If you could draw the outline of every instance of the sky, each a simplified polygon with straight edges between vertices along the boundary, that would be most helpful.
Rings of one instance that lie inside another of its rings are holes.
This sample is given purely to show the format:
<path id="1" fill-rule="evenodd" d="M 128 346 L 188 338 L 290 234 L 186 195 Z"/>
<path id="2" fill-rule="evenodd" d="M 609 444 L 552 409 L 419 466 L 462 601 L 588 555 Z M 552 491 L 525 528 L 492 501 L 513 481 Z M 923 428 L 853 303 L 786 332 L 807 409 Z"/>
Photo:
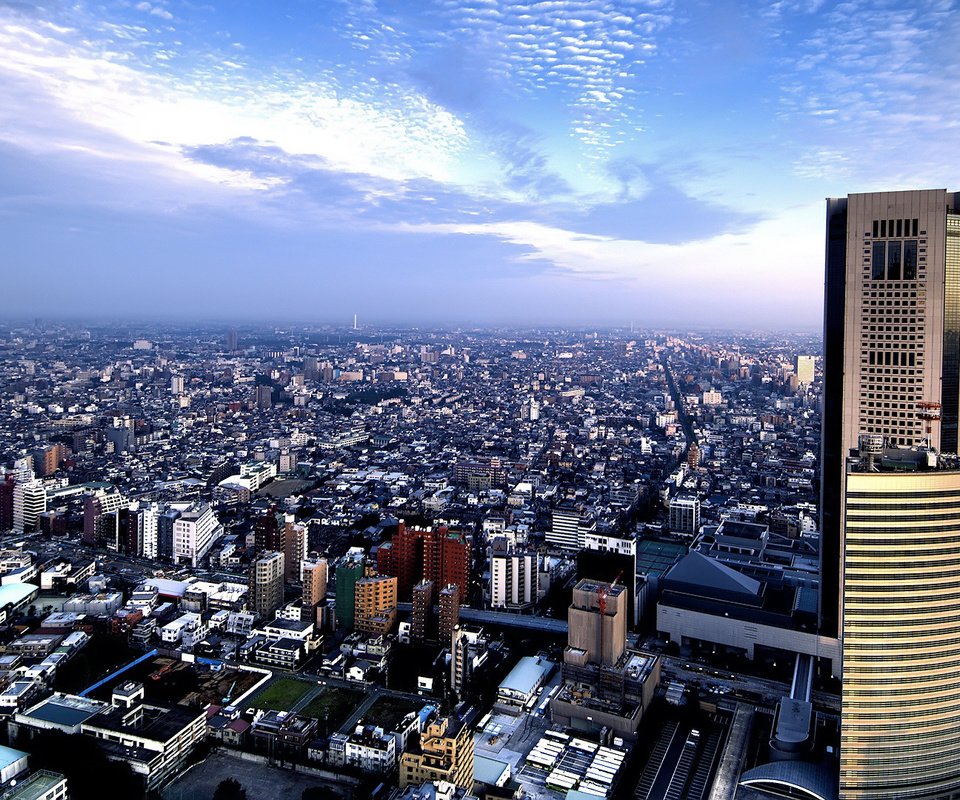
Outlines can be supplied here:
<path id="1" fill-rule="evenodd" d="M 960 109 L 955 81 L 960 68 L 960 1 L 865 2 L 681 0 L 234 0 L 0 1 L 0 317 L 291 321 L 374 324 L 653 325 L 813 329 L 822 319 L 824 197 L 863 191 L 960 187 Z"/>

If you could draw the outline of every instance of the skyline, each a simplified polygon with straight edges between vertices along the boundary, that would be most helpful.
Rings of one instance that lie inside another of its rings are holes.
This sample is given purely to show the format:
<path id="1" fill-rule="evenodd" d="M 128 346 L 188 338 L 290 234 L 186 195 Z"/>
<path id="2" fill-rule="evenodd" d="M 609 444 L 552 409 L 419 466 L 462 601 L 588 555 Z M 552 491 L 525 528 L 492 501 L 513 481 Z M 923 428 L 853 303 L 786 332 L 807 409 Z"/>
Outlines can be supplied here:
<path id="1" fill-rule="evenodd" d="M 926 2 L 908 11 L 875 3 L 700 6 L 600 1 L 364 3 L 200 6 L 189 3 L 81 3 L 44 9 L 29 3 L 0 3 L 0 214 L 8 285 L 0 316 L 341 320 L 405 323 L 676 325 L 811 328 L 819 326 L 823 294 L 824 196 L 954 183 L 950 154 L 960 126 L 948 79 L 958 57 L 949 44 L 959 24 L 951 2 Z"/>

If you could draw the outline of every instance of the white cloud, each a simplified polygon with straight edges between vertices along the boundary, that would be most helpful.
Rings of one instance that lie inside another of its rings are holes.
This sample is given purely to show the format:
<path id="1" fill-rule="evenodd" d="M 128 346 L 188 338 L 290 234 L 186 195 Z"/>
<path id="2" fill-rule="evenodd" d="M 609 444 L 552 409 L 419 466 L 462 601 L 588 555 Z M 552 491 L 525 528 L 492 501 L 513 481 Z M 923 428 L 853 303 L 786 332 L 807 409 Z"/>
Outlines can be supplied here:
<path id="1" fill-rule="evenodd" d="M 621 282 L 624 292 L 641 292 L 663 297 L 688 296 L 692 305 L 758 303 L 781 304 L 795 317 L 815 318 L 822 302 L 822 237 L 824 210 L 822 203 L 790 208 L 744 232 L 675 245 L 584 234 L 533 222 L 399 226 L 395 229 L 416 233 L 438 233 L 494 237 L 522 248 L 526 252 L 516 257 L 517 263 L 547 261 L 555 267 L 554 275 L 574 280 Z"/>
<path id="2" fill-rule="evenodd" d="M 167 73 L 152 73 L 141 66 L 146 29 L 117 25 L 109 26 L 110 42 L 97 41 L 66 29 L 10 16 L 0 20 L 0 139 L 35 151 L 76 146 L 109 158 L 116 138 L 139 150 L 140 158 L 207 180 L 249 188 L 263 188 L 272 184 L 241 171 L 199 165 L 182 154 L 182 149 L 247 137 L 276 144 L 290 154 L 320 156 L 334 169 L 399 180 L 414 178 L 447 179 L 466 138 L 461 120 L 415 93 L 394 91 L 388 102 L 344 96 L 335 83 L 280 74 L 261 79 L 243 74 L 243 66 L 224 59 L 193 75 L 174 77 Z M 131 148 L 117 157 L 133 157 Z"/>

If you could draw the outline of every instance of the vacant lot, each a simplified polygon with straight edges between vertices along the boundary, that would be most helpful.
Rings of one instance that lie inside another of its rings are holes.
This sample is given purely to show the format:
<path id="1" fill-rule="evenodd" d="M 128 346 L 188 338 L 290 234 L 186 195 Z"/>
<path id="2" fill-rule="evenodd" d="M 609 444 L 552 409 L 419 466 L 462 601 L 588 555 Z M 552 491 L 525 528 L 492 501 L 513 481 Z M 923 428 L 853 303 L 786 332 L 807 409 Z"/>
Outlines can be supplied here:
<path id="1" fill-rule="evenodd" d="M 332 687 L 326 687 L 319 695 L 312 700 L 299 712 L 301 716 L 311 717 L 319 720 L 321 733 L 325 728 L 332 732 L 336 731 L 347 719 L 349 715 L 360 703 L 364 697 L 364 693 L 355 690 Z"/>
<path id="2" fill-rule="evenodd" d="M 260 709 L 285 711 L 289 709 L 313 688 L 311 684 L 307 682 L 286 678 L 278 678 L 269 684 L 249 702 L 250 706 Z"/>
<path id="3" fill-rule="evenodd" d="M 382 727 L 386 731 L 394 730 L 407 714 L 413 711 L 419 711 L 426 705 L 427 701 L 419 702 L 387 696 L 380 696 L 363 718 L 365 723 Z"/>
<path id="4" fill-rule="evenodd" d="M 343 796 L 350 797 L 350 788 L 336 786 L 320 778 L 264 764 L 243 760 L 231 754 L 220 752 L 212 755 L 166 786 L 162 791 L 162 800 L 208 800 L 213 797 L 218 784 L 228 776 L 238 780 L 245 790 L 247 798 L 287 798 L 299 800 L 304 789 L 324 785 Z"/>

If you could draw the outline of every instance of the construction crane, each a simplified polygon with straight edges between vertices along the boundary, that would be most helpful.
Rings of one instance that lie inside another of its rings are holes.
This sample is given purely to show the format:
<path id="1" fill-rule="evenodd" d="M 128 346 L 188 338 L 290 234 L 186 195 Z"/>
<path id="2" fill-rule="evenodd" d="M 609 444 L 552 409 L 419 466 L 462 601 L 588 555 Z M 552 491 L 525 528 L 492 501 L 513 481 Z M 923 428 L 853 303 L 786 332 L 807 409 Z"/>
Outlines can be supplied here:
<path id="1" fill-rule="evenodd" d="M 941 404 L 937 402 L 924 401 L 917 403 L 917 417 L 925 422 L 926 445 L 932 448 L 932 423 L 941 419 Z"/>
<path id="2" fill-rule="evenodd" d="M 598 584 L 597 591 L 599 612 L 600 616 L 599 625 L 599 644 L 598 663 L 603 663 L 603 634 L 609 590 L 615 587 L 623 574 L 622 569 L 609 585 L 602 583 Z"/>

